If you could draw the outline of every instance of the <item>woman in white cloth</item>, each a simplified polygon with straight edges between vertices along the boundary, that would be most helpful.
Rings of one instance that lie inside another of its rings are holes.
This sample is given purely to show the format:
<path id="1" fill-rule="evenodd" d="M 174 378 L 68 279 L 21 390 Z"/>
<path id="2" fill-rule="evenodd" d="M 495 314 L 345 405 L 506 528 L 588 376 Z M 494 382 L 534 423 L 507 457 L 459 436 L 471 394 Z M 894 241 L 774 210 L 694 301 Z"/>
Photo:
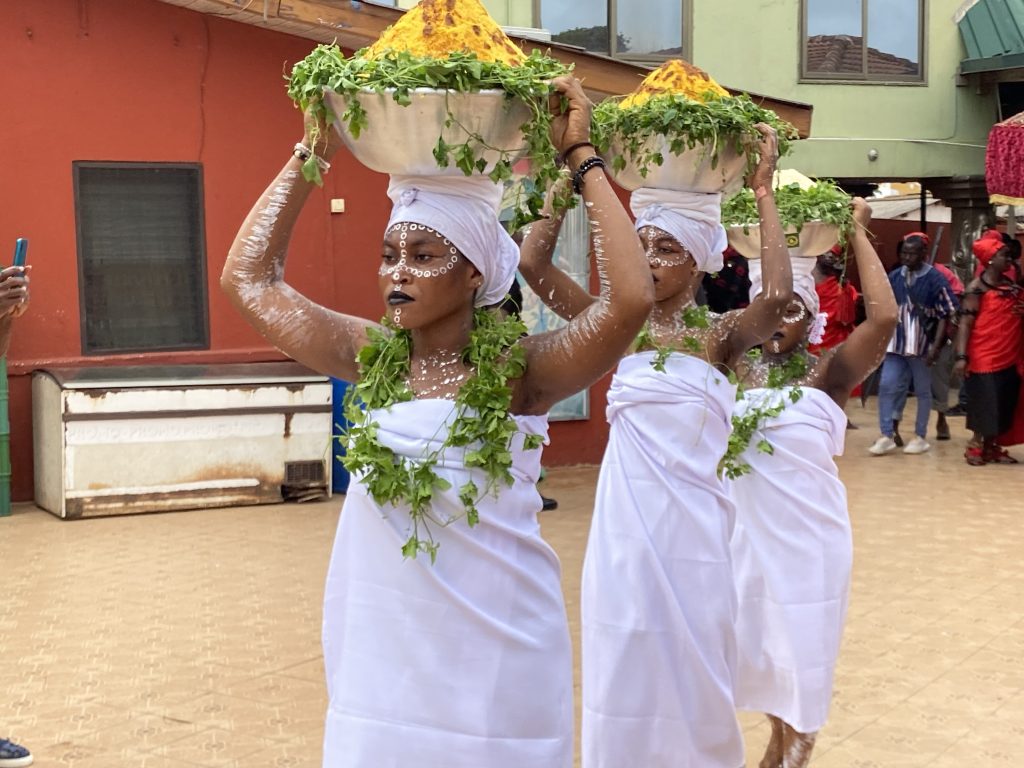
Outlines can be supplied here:
<path id="1" fill-rule="evenodd" d="M 765 291 L 748 308 L 717 317 L 697 310 L 693 299 L 704 272 L 720 269 L 726 241 L 720 222 L 720 196 L 641 189 L 633 193 L 632 206 L 655 286 L 655 304 L 637 352 L 621 360 L 608 397 L 609 440 L 601 468 L 582 584 L 583 768 L 737 768 L 743 764 L 743 742 L 733 703 L 735 597 L 729 548 L 734 512 L 718 474 L 718 463 L 726 450 L 736 389 L 727 376 L 747 351 L 771 336 L 790 300 L 790 264 L 771 186 L 777 155 L 777 139 L 769 127 L 761 125 L 760 162 L 750 182 L 756 191 L 767 279 Z M 534 225 L 524 244 L 521 270 L 535 292 L 555 311 L 572 319 L 595 300 L 550 263 L 558 220 Z"/>
<path id="2" fill-rule="evenodd" d="M 587 163 L 591 105 L 576 79 L 559 78 L 554 85 L 569 101 L 566 110 L 555 117 L 551 138 L 582 182 L 583 195 L 609 257 L 598 260 L 605 287 L 597 305 L 564 330 L 519 341 L 525 354 L 525 373 L 512 381 L 508 411 L 521 433 L 512 442 L 511 481 L 478 500 L 479 522 L 470 529 L 459 491 L 471 480 L 483 489 L 488 481 L 468 453 L 502 446 L 480 444 L 446 449 L 434 469 L 441 481 L 434 486 L 427 510 L 438 559 L 402 555 L 415 524 L 408 505 L 377 504 L 363 476 L 354 478 L 341 515 L 325 591 L 324 650 L 329 697 L 323 765 L 331 768 L 571 768 L 573 735 L 571 652 L 557 558 L 538 532 L 540 449 L 527 447 L 523 435 L 546 436 L 546 413 L 555 402 L 591 384 L 610 368 L 640 330 L 652 302 L 652 289 L 640 273 L 644 260 L 628 218 L 596 160 Z M 398 466 L 422 466 L 420 459 L 442 443 L 453 422 L 456 399 L 477 374 L 465 351 L 472 350 L 475 309 L 495 304 L 508 294 L 519 252 L 497 221 L 501 190 L 485 178 L 392 178 L 390 192 L 395 204 L 383 244 L 379 283 L 390 325 L 412 338 L 405 382 L 393 381 L 409 398 L 371 413 L 379 443 L 392 451 Z M 256 203 L 231 249 L 221 283 L 238 309 L 266 338 L 295 359 L 320 372 L 352 381 L 358 378 L 357 353 L 393 336 L 376 323 L 318 306 L 283 282 L 284 262 L 292 228 L 312 188 L 300 175 L 300 160 L 291 159 Z M 315 148 L 325 161 L 340 145 L 332 129 L 324 148 Z M 304 152 L 311 147 L 308 124 Z"/>
<path id="3" fill-rule="evenodd" d="M 808 344 L 822 330 L 813 278 L 814 259 L 794 259 L 794 298 L 776 332 L 763 346 L 761 359 L 740 370 L 741 381 L 746 387 L 736 416 L 750 415 L 759 425 L 741 459 L 750 470 L 730 483 L 738 515 L 732 545 L 738 595 L 736 702 L 739 709 L 767 712 L 773 733 L 759 768 L 802 768 L 808 764 L 818 730 L 826 723 L 846 611 L 852 558 L 852 543 L 845 490 L 832 457 L 842 454 L 847 421 L 843 408 L 852 389 L 880 364 L 897 321 L 897 307 L 885 272 L 866 234 L 871 209 L 858 197 L 854 202 L 856 229 L 852 242 L 868 315 L 845 342 L 816 358 L 806 352 Z M 759 288 L 760 276 L 755 262 L 751 262 L 752 296 Z M 773 370 L 783 374 L 774 377 L 776 386 L 767 386 Z"/>

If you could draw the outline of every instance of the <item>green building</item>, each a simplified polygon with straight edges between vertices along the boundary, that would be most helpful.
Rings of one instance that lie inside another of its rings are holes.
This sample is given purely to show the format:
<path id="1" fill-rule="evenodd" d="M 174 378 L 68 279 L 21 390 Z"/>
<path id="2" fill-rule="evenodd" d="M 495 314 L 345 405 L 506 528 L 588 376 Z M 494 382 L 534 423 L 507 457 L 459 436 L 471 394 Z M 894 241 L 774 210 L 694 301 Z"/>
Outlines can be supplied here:
<path id="1" fill-rule="evenodd" d="M 915 181 L 953 208 L 954 260 L 965 265 L 975 233 L 993 221 L 984 182 L 985 147 L 989 130 L 996 121 L 1024 108 L 1010 64 L 1024 65 L 1024 0 L 728 0 L 482 0 L 499 23 L 551 35 L 551 40 L 636 63 L 654 65 L 668 57 L 682 56 L 708 71 L 723 85 L 814 106 L 812 134 L 783 162 L 809 175 L 837 178 L 851 191 L 868 192 L 875 183 Z M 397 0 L 397 5 L 408 8 L 415 0 Z M 988 64 L 970 68 L 979 58 Z M 1020 52 L 1020 62 L 1008 55 Z"/>

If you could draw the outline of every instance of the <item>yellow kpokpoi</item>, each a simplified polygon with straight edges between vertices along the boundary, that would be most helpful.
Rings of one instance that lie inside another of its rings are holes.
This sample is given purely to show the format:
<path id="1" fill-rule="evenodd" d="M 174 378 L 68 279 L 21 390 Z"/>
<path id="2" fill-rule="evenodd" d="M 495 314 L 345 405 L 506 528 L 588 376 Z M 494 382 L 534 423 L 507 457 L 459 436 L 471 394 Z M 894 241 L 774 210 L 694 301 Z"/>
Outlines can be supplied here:
<path id="1" fill-rule="evenodd" d="M 407 52 L 415 56 L 442 59 L 456 52 L 474 53 L 481 61 L 500 62 L 513 66 L 521 64 L 526 57 L 523 51 L 511 41 L 501 28 L 490 16 L 479 0 L 423 0 L 405 14 L 399 21 L 387 29 L 378 40 L 366 50 L 366 58 L 377 59 L 391 51 Z"/>
<path id="2" fill-rule="evenodd" d="M 695 101 L 704 102 L 713 96 L 728 97 L 730 92 L 723 88 L 705 71 L 681 59 L 672 59 L 650 73 L 636 90 L 619 103 L 619 108 L 626 109 L 643 105 L 655 96 L 665 94 L 682 94 Z"/>

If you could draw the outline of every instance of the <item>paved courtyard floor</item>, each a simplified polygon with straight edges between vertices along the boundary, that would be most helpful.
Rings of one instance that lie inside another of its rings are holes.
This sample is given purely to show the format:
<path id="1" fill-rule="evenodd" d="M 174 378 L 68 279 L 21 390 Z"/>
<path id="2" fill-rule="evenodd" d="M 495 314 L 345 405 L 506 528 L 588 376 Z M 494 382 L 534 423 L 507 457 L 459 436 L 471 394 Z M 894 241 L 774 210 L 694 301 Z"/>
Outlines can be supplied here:
<path id="1" fill-rule="evenodd" d="M 319 767 L 325 697 L 319 639 L 322 586 L 340 502 L 326 502 L 63 522 L 27 504 L 0 521 L 0 731 L 31 747 L 41 768 Z M 1024 466 L 968 468 L 963 461 L 963 420 L 952 420 L 954 439 L 921 456 L 870 457 L 865 450 L 876 436 L 873 412 L 852 403 L 848 413 L 863 428 L 850 432 L 841 470 L 849 491 L 856 549 L 852 596 L 830 723 L 822 733 L 813 764 L 822 768 L 993 767 L 1024 765 Z M 579 577 L 596 476 L 594 467 L 552 470 L 542 490 L 560 501 L 559 510 L 543 514 L 544 533 L 562 557 L 570 621 L 578 644 Z M 762 717 L 743 714 L 749 765 L 756 766 L 769 731 Z"/>

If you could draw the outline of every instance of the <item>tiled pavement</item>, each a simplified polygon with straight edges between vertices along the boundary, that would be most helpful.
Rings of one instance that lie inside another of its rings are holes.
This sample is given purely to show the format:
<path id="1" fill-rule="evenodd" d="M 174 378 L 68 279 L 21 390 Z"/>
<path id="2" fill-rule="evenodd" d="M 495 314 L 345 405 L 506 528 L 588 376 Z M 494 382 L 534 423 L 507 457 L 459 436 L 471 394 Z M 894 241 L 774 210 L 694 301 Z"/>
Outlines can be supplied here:
<path id="1" fill-rule="evenodd" d="M 0 521 L 0 734 L 9 734 L 32 748 L 41 768 L 318 767 L 325 701 L 319 643 L 320 597 L 340 500 L 325 503 L 62 522 L 27 505 Z M 852 404 L 848 412 L 864 428 L 850 432 L 841 468 L 849 489 L 856 546 L 854 585 L 832 716 L 819 742 L 814 765 L 822 768 L 993 767 L 1024 764 L 1024 467 L 967 468 L 962 461 L 962 420 L 953 422 L 955 439 L 922 456 L 869 457 L 865 449 L 875 437 L 872 413 Z M 560 509 L 543 515 L 545 534 L 562 556 L 570 618 L 577 631 L 579 575 L 596 472 L 591 468 L 552 470 L 543 490 L 560 501 Z M 768 732 L 762 717 L 743 715 L 750 765 L 755 765 Z"/>

